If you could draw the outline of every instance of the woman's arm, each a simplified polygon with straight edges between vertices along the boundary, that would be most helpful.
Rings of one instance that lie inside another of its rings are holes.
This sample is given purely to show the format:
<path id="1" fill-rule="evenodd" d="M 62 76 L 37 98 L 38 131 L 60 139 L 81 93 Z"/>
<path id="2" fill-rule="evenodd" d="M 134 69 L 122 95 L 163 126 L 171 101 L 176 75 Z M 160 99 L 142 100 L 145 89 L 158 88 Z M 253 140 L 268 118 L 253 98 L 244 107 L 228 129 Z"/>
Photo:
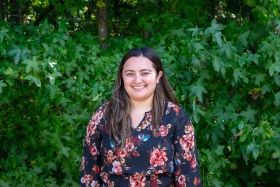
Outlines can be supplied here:
<path id="1" fill-rule="evenodd" d="M 83 187 L 87 187 L 89 186 L 94 187 L 101 186 L 101 183 L 99 179 L 99 175 L 101 167 L 101 162 L 102 162 L 100 154 L 100 145 L 102 140 L 102 136 L 99 132 L 99 127 L 101 120 L 103 116 L 103 112 L 102 107 L 100 107 L 95 110 L 88 124 L 86 132 L 86 137 L 84 143 L 82 162 L 81 166 L 80 179 L 80 186 Z"/>
<path id="2" fill-rule="evenodd" d="M 200 177 L 200 173 L 198 163 L 198 157 L 195 138 L 195 133 L 194 128 L 188 116 L 186 115 L 180 119 L 177 124 L 174 136 L 174 146 L 175 150 L 174 161 L 175 186 L 179 187 L 183 186 L 192 187 L 202 186 L 202 182 Z"/>

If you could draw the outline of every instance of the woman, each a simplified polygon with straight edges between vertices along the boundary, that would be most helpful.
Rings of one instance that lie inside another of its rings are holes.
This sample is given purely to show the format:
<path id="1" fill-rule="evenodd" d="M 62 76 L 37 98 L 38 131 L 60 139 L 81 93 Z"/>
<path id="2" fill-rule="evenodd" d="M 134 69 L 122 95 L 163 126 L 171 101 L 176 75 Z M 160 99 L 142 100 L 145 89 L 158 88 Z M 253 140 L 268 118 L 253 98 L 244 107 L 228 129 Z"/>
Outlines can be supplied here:
<path id="1" fill-rule="evenodd" d="M 125 187 L 130 186 L 134 187 L 151 186 L 155 187 L 180 186 L 201 186 L 201 181 L 199 172 L 196 146 L 195 139 L 194 128 L 186 112 L 182 108 L 175 104 L 177 100 L 175 95 L 165 76 L 160 58 L 153 50 L 147 47 L 131 49 L 123 58 L 119 67 L 117 76 L 111 100 L 103 104 L 95 110 L 89 123 L 87 128 L 82 160 L 82 165 L 80 179 L 80 186 L 104 186 Z"/>

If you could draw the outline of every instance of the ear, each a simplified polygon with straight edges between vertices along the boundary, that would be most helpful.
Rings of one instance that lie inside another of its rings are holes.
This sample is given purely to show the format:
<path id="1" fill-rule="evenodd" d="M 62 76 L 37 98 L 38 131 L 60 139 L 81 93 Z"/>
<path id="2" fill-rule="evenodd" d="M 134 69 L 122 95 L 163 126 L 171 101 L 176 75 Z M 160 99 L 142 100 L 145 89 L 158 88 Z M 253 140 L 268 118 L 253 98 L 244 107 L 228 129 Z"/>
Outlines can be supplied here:
<path id="1" fill-rule="evenodd" d="M 158 84 L 161 77 L 163 74 L 162 70 L 161 72 L 160 70 L 157 76 L 157 82 Z"/>

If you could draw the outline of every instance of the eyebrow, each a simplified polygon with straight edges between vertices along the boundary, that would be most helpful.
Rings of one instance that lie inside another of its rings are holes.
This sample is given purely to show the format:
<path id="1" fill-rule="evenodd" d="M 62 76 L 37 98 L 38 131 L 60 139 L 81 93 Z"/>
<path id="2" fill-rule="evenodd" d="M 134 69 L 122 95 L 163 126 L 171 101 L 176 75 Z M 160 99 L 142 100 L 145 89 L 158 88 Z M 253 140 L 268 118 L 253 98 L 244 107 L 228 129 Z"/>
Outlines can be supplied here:
<path id="1" fill-rule="evenodd" d="M 144 69 L 140 70 L 140 72 L 146 71 L 153 72 L 149 69 Z M 132 70 L 125 70 L 124 72 L 126 73 L 127 72 L 135 72 Z"/>

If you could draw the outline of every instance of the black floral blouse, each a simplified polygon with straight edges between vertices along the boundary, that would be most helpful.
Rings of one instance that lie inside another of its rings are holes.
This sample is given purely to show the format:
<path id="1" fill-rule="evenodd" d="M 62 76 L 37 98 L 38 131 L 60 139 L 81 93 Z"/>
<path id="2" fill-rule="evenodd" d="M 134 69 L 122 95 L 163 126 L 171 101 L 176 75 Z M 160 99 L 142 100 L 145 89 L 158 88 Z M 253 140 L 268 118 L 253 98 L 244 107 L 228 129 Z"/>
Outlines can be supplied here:
<path id="1" fill-rule="evenodd" d="M 80 177 L 80 187 L 97 187 L 101 186 L 118 187 L 166 187 L 170 186 L 185 187 L 202 186 L 199 170 L 194 128 L 186 112 L 178 106 L 170 102 L 166 102 L 165 111 L 162 121 L 158 130 L 153 136 L 152 131 L 151 120 L 152 116 L 151 111 L 146 113 L 139 125 L 134 130 L 131 126 L 131 138 L 126 140 L 124 149 L 117 149 L 115 143 L 111 141 L 108 135 L 108 127 L 104 118 L 104 110 L 107 104 L 105 103 L 96 109 L 87 127 L 86 136 L 83 153 Z"/>

